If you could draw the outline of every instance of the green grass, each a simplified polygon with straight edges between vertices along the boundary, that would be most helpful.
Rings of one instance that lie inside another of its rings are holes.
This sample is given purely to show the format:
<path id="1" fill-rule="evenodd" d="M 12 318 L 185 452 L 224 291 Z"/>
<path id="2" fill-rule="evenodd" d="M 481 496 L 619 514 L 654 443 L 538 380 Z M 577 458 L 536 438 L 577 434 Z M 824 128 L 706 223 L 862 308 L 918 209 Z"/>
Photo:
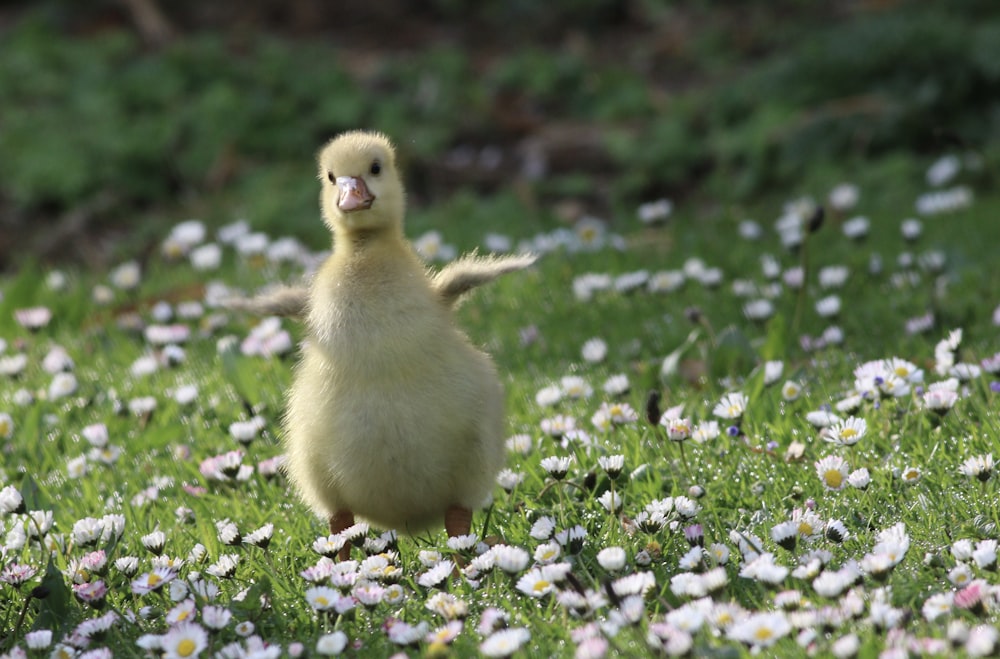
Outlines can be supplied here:
<path id="1" fill-rule="evenodd" d="M 182 363 L 140 377 L 130 372 L 137 359 L 156 352 L 137 331 L 119 325 L 123 313 L 135 311 L 147 325 L 156 301 L 201 301 L 206 277 L 249 291 L 270 281 L 297 279 L 300 268 L 240 257 L 227 247 L 220 269 L 206 274 L 155 253 L 144 260 L 140 286 L 101 305 L 91 295 L 110 275 L 68 270 L 65 289 L 49 288 L 47 268 L 28 265 L 0 284 L 0 356 L 27 355 L 24 372 L 0 380 L 0 411 L 11 415 L 0 483 L 20 492 L 31 510 L 51 512 L 53 524 L 41 540 L 18 541 L 25 515 L 3 516 L 4 567 L 30 565 L 36 573 L 23 585 L 0 584 L 0 649 L 25 648 L 28 630 L 50 629 L 59 643 L 87 620 L 114 611 L 121 619 L 81 646 L 112 649 L 119 656 L 138 655 L 138 638 L 168 632 L 166 615 L 184 595 L 168 587 L 138 596 L 114 561 L 138 556 L 140 575 L 153 566 L 140 537 L 159 529 L 167 535 L 163 555 L 187 560 L 198 544 L 205 554 L 182 565 L 176 582 L 202 577 L 220 590 L 213 603 L 233 612 L 230 624 L 209 634 L 209 653 L 255 642 L 236 633 L 236 622 L 253 622 L 254 633 L 285 657 L 299 641 L 311 655 L 322 633 L 346 632 L 349 656 L 476 654 L 487 636 L 477 628 L 492 607 L 531 634 L 517 656 L 571 656 L 586 634 L 598 636 L 623 657 L 647 654 L 647 637 L 667 616 L 704 615 L 725 602 L 743 607 L 736 617 L 776 610 L 775 593 L 796 588 L 803 614 L 780 613 L 796 625 L 769 652 L 794 655 L 800 626 L 822 654 L 841 636 L 857 633 L 865 657 L 900 640 L 876 623 L 888 605 L 908 614 L 899 624 L 905 639 L 945 639 L 948 621 L 996 626 L 996 609 L 955 611 L 930 623 L 920 613 L 928 596 L 956 591 L 947 575 L 960 561 L 950 552 L 954 541 L 997 539 L 997 479 L 980 483 L 958 473 L 963 460 L 993 452 L 999 428 L 989 373 L 969 380 L 953 410 L 940 417 L 923 409 L 918 392 L 863 403 L 855 414 L 868 422 L 865 438 L 850 448 L 820 440 L 805 413 L 836 403 L 854 387 L 854 369 L 862 363 L 899 356 L 925 370 L 926 383 L 935 381 L 935 346 L 952 328 L 964 329 L 959 361 L 975 363 L 1000 351 L 993 319 L 1000 274 L 989 265 L 1000 234 L 1000 197 L 984 191 L 969 208 L 923 218 L 924 232 L 914 244 L 902 241 L 898 223 L 912 214 L 926 161 L 868 171 L 825 168 L 795 193 L 824 198 L 833 183 L 852 177 L 862 189 L 859 207 L 842 217 L 832 213 L 808 242 L 809 279 L 802 295 L 784 286 L 774 297 L 775 315 L 764 323 L 745 320 L 734 280 L 765 284 L 759 260 L 766 252 L 786 270 L 802 263 L 802 253 L 784 250 L 772 228 L 784 198 L 709 213 L 681 206 L 665 226 L 642 227 L 628 208 L 612 219 L 625 247 L 583 252 L 555 249 L 531 271 L 512 275 L 473 296 L 458 312 L 458 321 L 494 356 L 507 388 L 510 435 L 528 434 L 532 450 L 509 454 L 508 467 L 524 479 L 509 493 L 497 487 L 492 506 L 474 518 L 481 539 L 534 551 L 543 542 L 529 535 L 534 521 L 549 515 L 558 531 L 581 525 L 588 533 L 578 553 L 562 548 L 572 576 L 541 599 L 516 590 L 517 578 L 494 568 L 469 581 L 451 576 L 435 587 L 420 586 L 422 550 L 453 554 L 441 532 L 400 540 L 393 556 L 404 598 L 338 614 L 315 613 L 307 603 L 302 571 L 318 562 L 311 545 L 325 527 L 298 502 L 282 475 L 220 483 L 198 471 L 203 460 L 241 447 L 251 467 L 280 454 L 281 410 L 296 359 L 219 353 L 222 337 L 244 338 L 256 320 L 230 315 L 215 327 L 204 317 L 177 321 L 191 328 Z M 789 575 L 773 586 L 746 576 L 736 537 L 755 535 L 777 564 L 792 569 L 811 551 L 823 551 L 829 573 L 872 552 L 877 533 L 904 522 L 910 548 L 883 582 L 865 573 L 850 596 L 823 597 L 808 579 Z M 493 198 L 459 197 L 409 218 L 411 238 L 435 228 L 462 251 L 474 249 L 491 230 L 524 241 L 560 226 L 550 217 L 501 194 Z M 713 408 L 725 392 L 741 391 L 750 398 L 737 436 L 722 435 L 705 443 L 673 442 L 643 419 L 647 392 L 661 391 L 663 409 L 679 404 L 693 425 L 713 419 Z M 716 289 L 691 280 L 674 293 L 596 291 L 588 301 L 574 296 L 574 280 L 590 272 L 611 275 L 681 269 L 693 257 L 723 271 Z M 705 544 L 722 543 L 730 552 L 724 588 L 697 602 L 670 589 L 688 547 L 683 529 L 701 523 Z M 467 606 L 464 627 L 449 647 L 422 640 L 398 647 L 385 629 L 393 620 L 440 629 L 447 621 L 426 606 L 437 592 L 448 592 Z M 845 543 L 803 538 L 789 551 L 772 540 L 770 529 L 808 506 L 820 522 L 839 519 L 851 534 Z M 109 569 L 79 579 L 104 582 L 108 591 L 98 607 L 73 597 L 69 566 L 97 547 L 106 549 Z M 671 511 L 662 530 L 645 531 L 633 522 L 653 500 L 688 495 L 697 485 L 704 493 L 691 520 Z M 868 489 L 826 490 L 813 464 L 829 454 L 871 473 Z M 79 387 L 68 396 L 52 400 L 43 359 L 58 344 L 69 353 Z M 91 448 L 81 431 L 99 422 L 122 453 L 112 466 L 87 458 L 87 473 L 72 475 L 70 463 Z M 74 537 L 74 523 L 108 514 L 125 516 L 122 537 L 83 547 Z M 691 633 L 694 655 L 741 655 L 750 650 L 707 622 Z M 595 390 L 591 396 L 541 408 L 534 394 L 568 375 L 579 376 Z M 270 547 L 224 546 L 214 525 L 225 518 L 234 522 L 245 537 L 268 522 L 275 525 Z M 640 603 L 608 601 L 609 582 L 644 571 L 655 581 Z M 590 423 L 603 401 L 629 404 L 639 420 L 602 432 Z M 540 423 L 559 414 L 572 416 L 594 445 L 546 437 Z M 13 312 L 33 305 L 52 309 L 52 323 L 33 333 L 16 324 Z M 819 336 L 832 323 L 843 329 L 844 343 L 806 353 L 799 335 Z M 264 430 L 243 448 L 229 434 L 229 424 L 260 414 Z M 829 265 L 845 265 L 850 274 L 841 289 L 820 291 L 815 273 Z M 946 255 L 941 272 L 899 266 L 901 253 Z M 870 235 L 860 243 L 843 237 L 842 220 L 859 213 L 872 219 Z M 593 610 L 571 613 L 556 597 L 579 587 L 590 593 Z M 554 454 L 574 458 L 566 479 L 555 483 L 539 463 Z M 596 554 L 612 545 L 624 548 L 628 559 L 620 573 L 601 568 Z M 843 308 L 835 319 L 819 318 L 813 304 L 831 292 L 840 296 Z M 234 576 L 220 579 L 205 571 L 225 553 L 240 557 Z M 592 337 L 607 342 L 608 356 L 598 364 L 582 360 L 581 347 Z M 756 243 L 738 237 L 738 222 L 755 216 L 766 232 Z M 936 316 L 926 334 L 906 335 L 904 321 L 929 311 Z M 613 374 L 626 374 L 632 388 L 620 396 L 605 395 L 600 387 Z M 597 460 L 612 453 L 624 456 L 623 475 L 611 480 Z M 764 360 L 783 360 L 784 376 L 770 387 L 762 382 Z M 186 383 L 198 386 L 198 397 L 188 406 L 176 402 L 172 392 Z M 862 603 L 858 615 L 818 621 L 854 598 Z M 149 395 L 157 402 L 152 414 L 132 414 L 128 402 Z M 609 513 L 598 501 L 610 489 L 624 500 L 620 513 Z M 997 574 L 966 558 L 973 576 L 994 587 Z M 801 383 L 801 397 L 785 401 L 780 388 L 788 378 Z M 196 622 L 203 622 L 208 599 L 195 594 Z M 882 273 L 867 270 L 873 253 L 882 256 Z M 698 307 L 704 322 L 694 326 L 684 311 Z M 674 352 L 678 369 L 662 372 L 663 361 Z M 916 466 L 920 479 L 906 483 L 902 472 Z M 793 442 L 801 443 L 799 457 L 788 457 Z"/>

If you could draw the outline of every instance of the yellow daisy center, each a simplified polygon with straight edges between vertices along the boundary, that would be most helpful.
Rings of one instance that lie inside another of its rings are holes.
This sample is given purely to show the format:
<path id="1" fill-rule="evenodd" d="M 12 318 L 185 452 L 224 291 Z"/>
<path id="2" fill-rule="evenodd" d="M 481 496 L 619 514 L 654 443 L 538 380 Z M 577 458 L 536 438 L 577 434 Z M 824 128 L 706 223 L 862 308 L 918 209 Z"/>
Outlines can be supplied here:
<path id="1" fill-rule="evenodd" d="M 551 586 L 550 582 L 546 580 L 539 580 L 534 584 L 532 588 L 534 592 L 539 593 L 543 592 Z"/>
<path id="2" fill-rule="evenodd" d="M 774 633 L 767 627 L 761 627 L 756 630 L 754 634 L 754 638 L 759 641 L 765 641 L 771 639 Z"/>
<path id="3" fill-rule="evenodd" d="M 849 439 L 857 436 L 858 432 L 853 428 L 848 427 L 841 430 L 841 437 L 844 439 Z"/>
<path id="4" fill-rule="evenodd" d="M 197 647 L 197 645 L 194 640 L 185 638 L 177 646 L 176 650 L 178 655 L 185 657 L 193 655 Z"/>
<path id="5" fill-rule="evenodd" d="M 315 603 L 321 606 L 326 606 L 330 603 L 328 599 L 324 596 L 320 595 L 315 598 Z"/>
<path id="6" fill-rule="evenodd" d="M 828 469 L 823 476 L 824 482 L 830 487 L 835 489 L 840 487 L 843 481 L 843 475 L 839 470 L 833 469 Z"/>
<path id="7" fill-rule="evenodd" d="M 814 531 L 812 525 L 807 522 L 800 522 L 797 528 L 798 533 L 804 536 L 811 535 Z M 838 477 L 838 484 L 842 480 Z M 837 473 L 840 477 L 840 472 L 834 472 Z"/>
<path id="8" fill-rule="evenodd" d="M 157 574 L 151 573 L 147 580 L 147 585 L 152 588 L 157 586 L 162 582 L 162 578 Z"/>

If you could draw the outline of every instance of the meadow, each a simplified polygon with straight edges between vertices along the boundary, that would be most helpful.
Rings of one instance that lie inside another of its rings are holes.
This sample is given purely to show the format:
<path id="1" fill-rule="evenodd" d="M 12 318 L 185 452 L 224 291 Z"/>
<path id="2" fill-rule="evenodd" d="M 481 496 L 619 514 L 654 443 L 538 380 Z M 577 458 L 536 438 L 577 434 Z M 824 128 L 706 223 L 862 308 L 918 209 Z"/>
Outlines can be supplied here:
<path id="1" fill-rule="evenodd" d="M 807 190 L 707 212 L 657 198 L 609 218 L 543 219 L 512 195 L 464 196 L 411 213 L 407 232 L 432 269 L 463 251 L 535 251 L 541 262 L 473 295 L 458 311 L 458 321 L 497 361 L 507 390 L 509 452 L 488 507 L 474 515 L 474 536 L 448 540 L 442 531 L 411 538 L 361 525 L 334 537 L 295 497 L 281 471 L 281 414 L 301 331 L 293 322 L 228 313 L 221 300 L 303 277 L 323 256 L 291 235 L 263 234 L 248 216 L 177 221 L 150 253 L 101 272 L 27 264 L 0 282 L 0 650 L 4 657 L 605 656 L 954 656 L 989 656 L 1000 652 L 997 477 L 993 475 L 1000 390 L 1000 275 L 993 259 L 1000 240 L 1000 196 L 976 185 L 984 163 L 960 151 L 892 172 L 836 171 Z M 351 561 L 331 560 L 345 543 L 353 544 Z"/>

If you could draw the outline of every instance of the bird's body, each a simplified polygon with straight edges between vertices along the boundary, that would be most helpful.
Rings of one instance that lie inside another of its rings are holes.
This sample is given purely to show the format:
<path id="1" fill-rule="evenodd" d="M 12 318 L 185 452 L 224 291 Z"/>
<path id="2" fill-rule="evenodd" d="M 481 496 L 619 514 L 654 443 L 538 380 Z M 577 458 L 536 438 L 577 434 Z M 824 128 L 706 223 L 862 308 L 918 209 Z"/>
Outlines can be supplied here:
<path id="1" fill-rule="evenodd" d="M 475 348 L 454 323 L 453 306 L 463 292 L 500 274 L 528 266 L 535 257 L 488 258 L 467 257 L 431 277 L 402 234 L 403 196 L 390 143 L 379 135 L 356 132 L 337 137 L 321 151 L 319 159 L 324 219 L 334 232 L 334 251 L 314 276 L 303 306 L 307 335 L 289 396 L 285 424 L 288 475 L 305 502 L 321 515 L 329 517 L 333 532 L 353 521 L 354 514 L 380 527 L 412 533 L 455 519 L 451 533 L 466 532 L 472 511 L 486 501 L 504 461 L 503 392 L 490 357 Z"/>

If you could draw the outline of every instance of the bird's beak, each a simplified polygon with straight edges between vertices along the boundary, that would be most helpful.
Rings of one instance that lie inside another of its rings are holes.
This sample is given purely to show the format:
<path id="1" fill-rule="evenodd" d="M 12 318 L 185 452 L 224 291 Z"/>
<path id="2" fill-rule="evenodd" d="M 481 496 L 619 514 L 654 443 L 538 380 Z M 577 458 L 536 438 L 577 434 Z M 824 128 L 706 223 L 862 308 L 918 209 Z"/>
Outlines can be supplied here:
<path id="1" fill-rule="evenodd" d="M 340 176 L 335 179 L 340 192 L 338 207 L 343 211 L 348 212 L 370 208 L 375 197 L 368 189 L 362 177 Z"/>

